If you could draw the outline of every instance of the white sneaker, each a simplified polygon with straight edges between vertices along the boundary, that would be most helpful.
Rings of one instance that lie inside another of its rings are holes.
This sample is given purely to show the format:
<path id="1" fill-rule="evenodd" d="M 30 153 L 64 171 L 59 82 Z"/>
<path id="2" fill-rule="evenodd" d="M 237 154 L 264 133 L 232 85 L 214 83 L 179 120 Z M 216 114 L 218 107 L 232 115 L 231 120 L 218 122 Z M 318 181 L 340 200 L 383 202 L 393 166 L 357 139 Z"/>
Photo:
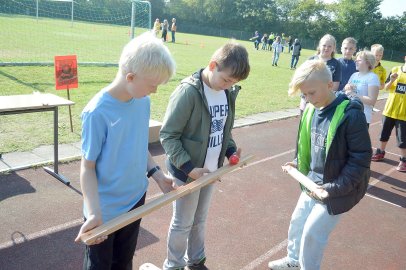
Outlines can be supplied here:
<path id="1" fill-rule="evenodd" d="M 287 256 L 284 258 L 278 260 L 272 261 L 271 260 L 268 264 L 269 269 L 274 270 L 278 270 L 291 269 L 300 270 L 300 265 L 290 263 L 290 262 Z"/>

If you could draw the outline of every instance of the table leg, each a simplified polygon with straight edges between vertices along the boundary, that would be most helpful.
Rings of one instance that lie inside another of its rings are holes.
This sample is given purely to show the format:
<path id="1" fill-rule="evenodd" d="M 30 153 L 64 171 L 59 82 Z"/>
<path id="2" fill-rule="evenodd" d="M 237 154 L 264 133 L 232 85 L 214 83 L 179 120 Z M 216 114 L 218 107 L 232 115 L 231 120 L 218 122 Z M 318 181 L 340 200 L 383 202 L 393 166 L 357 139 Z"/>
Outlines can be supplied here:
<path id="1" fill-rule="evenodd" d="M 54 168 L 52 169 L 48 167 L 44 167 L 44 170 L 56 178 L 60 181 L 69 186 L 70 185 L 70 181 L 68 180 L 63 176 L 58 173 L 58 165 L 59 161 L 58 156 L 58 108 L 59 107 L 55 106 L 54 111 Z"/>

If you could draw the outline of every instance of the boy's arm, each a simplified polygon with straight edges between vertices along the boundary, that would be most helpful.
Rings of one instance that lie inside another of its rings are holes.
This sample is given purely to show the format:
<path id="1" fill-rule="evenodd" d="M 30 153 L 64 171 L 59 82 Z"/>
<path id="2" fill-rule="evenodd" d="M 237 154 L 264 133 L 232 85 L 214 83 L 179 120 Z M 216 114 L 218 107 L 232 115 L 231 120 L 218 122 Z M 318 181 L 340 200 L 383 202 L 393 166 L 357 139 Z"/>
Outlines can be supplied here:
<path id="1" fill-rule="evenodd" d="M 98 186 L 96 172 L 96 162 L 87 160 L 82 156 L 80 175 L 80 182 L 83 195 L 84 202 L 88 211 L 88 216 L 86 222 L 82 225 L 80 230 L 75 240 L 76 242 L 80 242 L 80 238 L 82 234 L 94 228 L 99 226 L 103 223 L 99 201 Z M 108 236 L 104 236 L 97 239 L 93 244 L 98 244 L 105 240 Z"/>
<path id="2" fill-rule="evenodd" d="M 172 164 L 183 171 L 187 175 L 196 167 L 191 162 L 191 158 L 184 148 L 181 139 L 184 129 L 192 113 L 194 101 L 192 95 L 184 87 L 180 86 L 171 96 L 168 105 L 165 116 L 163 125 L 160 131 L 160 140 L 167 156 Z"/>
<path id="3" fill-rule="evenodd" d="M 324 184 L 323 188 L 329 193 L 330 197 L 336 197 L 344 195 L 352 191 L 359 183 L 365 179 L 365 175 L 370 167 L 371 158 L 372 152 L 371 147 L 371 143 L 365 118 L 364 113 L 360 110 L 355 113 L 347 120 L 346 133 L 346 140 L 348 155 L 348 159 L 339 176 L 332 182 Z"/>
<path id="4" fill-rule="evenodd" d="M 166 175 L 165 175 L 161 169 L 157 169 L 159 168 L 157 164 L 154 160 L 150 152 L 148 152 L 147 171 L 148 172 L 155 169 L 156 167 L 155 172 L 153 172 L 151 176 L 156 182 L 163 193 L 166 193 L 171 191 L 174 190 L 174 184 L 173 179 Z"/>
<path id="5" fill-rule="evenodd" d="M 371 85 L 372 86 L 368 86 L 368 95 L 366 96 L 361 96 L 359 97 L 361 101 L 365 104 L 372 106 L 374 106 L 377 100 L 377 98 L 379 94 L 379 86 Z"/>
<path id="6" fill-rule="evenodd" d="M 396 73 L 390 73 L 387 81 L 386 82 L 384 89 L 386 90 L 390 90 L 391 89 L 393 84 L 397 78 L 398 76 L 398 74 Z"/>

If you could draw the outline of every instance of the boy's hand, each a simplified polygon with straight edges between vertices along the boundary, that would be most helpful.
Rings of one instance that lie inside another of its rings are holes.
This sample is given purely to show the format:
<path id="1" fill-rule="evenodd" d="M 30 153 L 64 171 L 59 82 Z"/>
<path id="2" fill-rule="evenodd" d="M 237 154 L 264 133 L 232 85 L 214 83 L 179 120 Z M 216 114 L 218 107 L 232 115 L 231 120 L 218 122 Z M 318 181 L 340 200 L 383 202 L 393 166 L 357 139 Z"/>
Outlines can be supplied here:
<path id="1" fill-rule="evenodd" d="M 97 227 L 103 224 L 101 217 L 96 217 L 95 215 L 91 215 L 81 227 L 79 232 L 75 240 L 75 242 L 80 243 L 82 234 L 95 228 L 96 227 Z M 107 236 L 102 236 L 98 238 L 97 237 L 96 241 L 91 244 L 91 245 L 98 244 L 102 242 L 107 239 Z"/>
<path id="2" fill-rule="evenodd" d="M 239 160 L 241 156 L 242 149 L 240 148 L 238 148 L 236 152 L 231 155 L 229 159 L 229 164 L 232 165 L 238 164 Z"/>
<path id="3" fill-rule="evenodd" d="M 313 191 L 315 192 L 311 192 L 311 195 L 316 197 L 322 200 L 328 197 L 329 195 L 329 194 L 322 186 L 318 186 L 316 190 Z"/>
<path id="4" fill-rule="evenodd" d="M 163 174 L 160 174 L 155 177 L 154 178 L 159 187 L 163 193 L 167 193 L 172 191 L 178 188 L 177 184 L 176 186 L 174 179 L 175 180 L 172 176 L 165 174 L 161 173 Z"/>
<path id="5" fill-rule="evenodd" d="M 191 178 L 195 180 L 201 177 L 205 174 L 211 172 L 206 168 L 195 168 L 187 175 Z"/>
<path id="6" fill-rule="evenodd" d="M 289 166 L 294 167 L 292 168 L 297 168 L 297 164 L 295 162 L 291 161 L 292 162 L 287 162 L 282 166 L 282 170 L 286 173 L 287 173 L 286 167 Z"/>
<path id="7" fill-rule="evenodd" d="M 391 73 L 390 80 L 392 82 L 393 82 L 398 78 L 398 74 L 397 73 L 393 73 L 392 75 Z"/>

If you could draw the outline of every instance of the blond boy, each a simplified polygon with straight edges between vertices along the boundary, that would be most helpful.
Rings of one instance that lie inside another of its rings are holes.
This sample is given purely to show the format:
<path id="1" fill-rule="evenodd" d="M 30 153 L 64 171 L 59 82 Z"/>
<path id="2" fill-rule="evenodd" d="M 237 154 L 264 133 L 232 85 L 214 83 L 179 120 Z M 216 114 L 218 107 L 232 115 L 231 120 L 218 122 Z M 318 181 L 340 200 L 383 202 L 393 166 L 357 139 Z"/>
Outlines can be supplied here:
<path id="1" fill-rule="evenodd" d="M 144 204 L 148 182 L 147 176 L 152 176 L 164 193 L 172 190 L 172 179 L 164 175 L 152 158 L 148 150 L 148 141 L 150 106 L 150 100 L 149 95 L 156 92 L 158 85 L 166 83 L 175 72 L 175 63 L 169 51 L 162 42 L 150 33 L 146 33 L 132 40 L 124 47 L 119 63 L 119 69 L 113 82 L 96 94 L 83 110 L 82 115 L 82 158 L 80 176 L 80 181 L 83 194 L 85 223 L 82 225 L 75 241 L 79 242 L 82 234 L 116 217 Z M 83 269 L 131 269 L 140 225 L 139 220 L 106 237 L 99 237 L 94 245 L 86 245 Z"/>
<path id="2" fill-rule="evenodd" d="M 290 85 L 289 95 L 300 91 L 308 102 L 302 116 L 298 134 L 296 158 L 284 165 L 296 167 L 303 174 L 315 182 L 319 187 L 314 193 L 301 186 L 302 191 L 291 219 L 288 234 L 287 256 L 281 259 L 269 262 L 268 267 L 273 270 L 288 269 L 304 269 L 319 270 L 326 245 L 330 234 L 343 214 L 351 209 L 359 202 L 366 192 L 370 171 L 371 144 L 361 103 L 357 97 L 350 101 L 343 93 L 334 94 L 331 73 L 325 63 L 319 60 L 308 60 L 296 70 Z"/>
<path id="3" fill-rule="evenodd" d="M 386 75 L 387 77 L 386 69 L 382 66 L 380 61 L 382 60 L 384 52 L 384 47 L 380 44 L 373 44 L 371 47 L 371 52 L 374 54 L 376 61 L 374 69 L 372 70 L 378 77 L 380 82 L 380 86 L 379 90 L 380 90 L 384 89 L 385 85 L 385 82 L 387 78 Z"/>

